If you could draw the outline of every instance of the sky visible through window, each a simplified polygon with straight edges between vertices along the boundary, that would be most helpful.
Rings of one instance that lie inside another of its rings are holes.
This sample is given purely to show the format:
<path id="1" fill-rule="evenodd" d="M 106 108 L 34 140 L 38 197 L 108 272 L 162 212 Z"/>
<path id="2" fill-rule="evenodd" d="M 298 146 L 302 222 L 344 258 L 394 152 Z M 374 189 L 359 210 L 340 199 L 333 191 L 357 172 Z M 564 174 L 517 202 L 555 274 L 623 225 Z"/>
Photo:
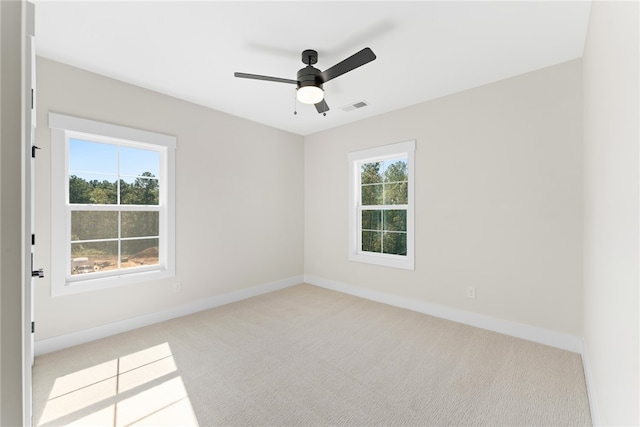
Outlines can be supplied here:
<path id="1" fill-rule="evenodd" d="M 154 177 L 159 177 L 159 152 L 135 148 L 87 141 L 76 139 L 69 139 L 69 174 L 78 176 L 86 180 L 113 181 L 118 175 L 128 183 L 145 172 L 150 172 Z M 120 156 L 117 155 L 120 149 Z"/>

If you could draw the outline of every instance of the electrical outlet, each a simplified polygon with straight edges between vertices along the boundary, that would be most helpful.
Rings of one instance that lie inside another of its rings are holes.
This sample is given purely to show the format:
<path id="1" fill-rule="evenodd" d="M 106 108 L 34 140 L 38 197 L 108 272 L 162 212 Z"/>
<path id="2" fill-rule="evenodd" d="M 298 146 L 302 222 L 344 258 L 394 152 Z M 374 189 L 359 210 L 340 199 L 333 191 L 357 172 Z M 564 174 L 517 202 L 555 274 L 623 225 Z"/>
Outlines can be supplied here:
<path id="1" fill-rule="evenodd" d="M 475 299 L 476 297 L 476 291 L 475 287 L 467 287 L 467 298 L 471 299 Z"/>
<path id="2" fill-rule="evenodd" d="M 173 284 L 173 292 L 176 293 L 181 291 L 181 282 L 177 282 Z"/>

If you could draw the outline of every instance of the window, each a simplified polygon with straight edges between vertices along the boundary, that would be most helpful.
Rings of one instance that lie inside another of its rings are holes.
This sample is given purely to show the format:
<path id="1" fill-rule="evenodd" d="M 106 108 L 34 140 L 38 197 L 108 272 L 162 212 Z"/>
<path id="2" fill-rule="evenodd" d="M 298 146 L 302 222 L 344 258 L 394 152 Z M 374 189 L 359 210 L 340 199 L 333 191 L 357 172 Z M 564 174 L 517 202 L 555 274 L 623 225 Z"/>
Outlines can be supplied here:
<path id="1" fill-rule="evenodd" d="M 350 183 L 349 256 L 350 260 L 413 270 L 414 266 L 414 225 L 413 188 L 415 140 L 396 144 L 349 153 Z"/>
<path id="2" fill-rule="evenodd" d="M 175 238 L 174 203 L 175 176 L 174 165 L 175 137 L 51 113 L 49 119 L 52 136 L 52 272 L 52 295 L 61 295 L 174 276 L 174 242 Z"/>

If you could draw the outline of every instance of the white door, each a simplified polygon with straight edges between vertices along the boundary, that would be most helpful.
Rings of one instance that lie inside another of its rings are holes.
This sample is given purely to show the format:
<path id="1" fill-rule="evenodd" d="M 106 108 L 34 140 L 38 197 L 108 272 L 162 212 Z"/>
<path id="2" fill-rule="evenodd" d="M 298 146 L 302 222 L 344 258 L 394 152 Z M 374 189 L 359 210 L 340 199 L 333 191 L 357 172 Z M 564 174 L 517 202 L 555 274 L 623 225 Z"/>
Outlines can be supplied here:
<path id="1" fill-rule="evenodd" d="M 24 227 L 25 234 L 24 255 L 24 262 L 25 268 L 23 292 L 24 334 L 23 347 L 23 419 L 25 425 L 32 425 L 32 368 L 34 361 L 34 313 L 33 288 L 35 280 L 42 275 L 34 265 L 34 249 L 36 240 L 34 223 L 35 201 L 34 195 L 35 135 L 36 117 L 35 110 L 35 48 L 34 43 L 35 11 L 33 3 L 26 2 L 25 54 L 24 79 L 24 114 L 25 120 L 23 157 L 24 161 L 24 212 L 25 216 Z"/>

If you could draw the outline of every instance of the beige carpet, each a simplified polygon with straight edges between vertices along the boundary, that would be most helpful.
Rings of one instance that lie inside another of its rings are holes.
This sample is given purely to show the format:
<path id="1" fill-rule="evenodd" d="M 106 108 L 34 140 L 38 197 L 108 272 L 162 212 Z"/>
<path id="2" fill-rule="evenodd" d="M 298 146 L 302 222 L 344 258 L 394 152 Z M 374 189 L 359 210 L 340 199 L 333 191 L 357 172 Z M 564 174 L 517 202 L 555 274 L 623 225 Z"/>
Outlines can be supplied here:
<path id="1" fill-rule="evenodd" d="M 458 425 L 525 426 L 591 425 L 585 382 L 580 355 L 308 285 L 301 285 L 39 357 L 34 368 L 34 419 L 37 425 L 167 425 L 294 426 L 327 425 L 433 426 Z"/>

